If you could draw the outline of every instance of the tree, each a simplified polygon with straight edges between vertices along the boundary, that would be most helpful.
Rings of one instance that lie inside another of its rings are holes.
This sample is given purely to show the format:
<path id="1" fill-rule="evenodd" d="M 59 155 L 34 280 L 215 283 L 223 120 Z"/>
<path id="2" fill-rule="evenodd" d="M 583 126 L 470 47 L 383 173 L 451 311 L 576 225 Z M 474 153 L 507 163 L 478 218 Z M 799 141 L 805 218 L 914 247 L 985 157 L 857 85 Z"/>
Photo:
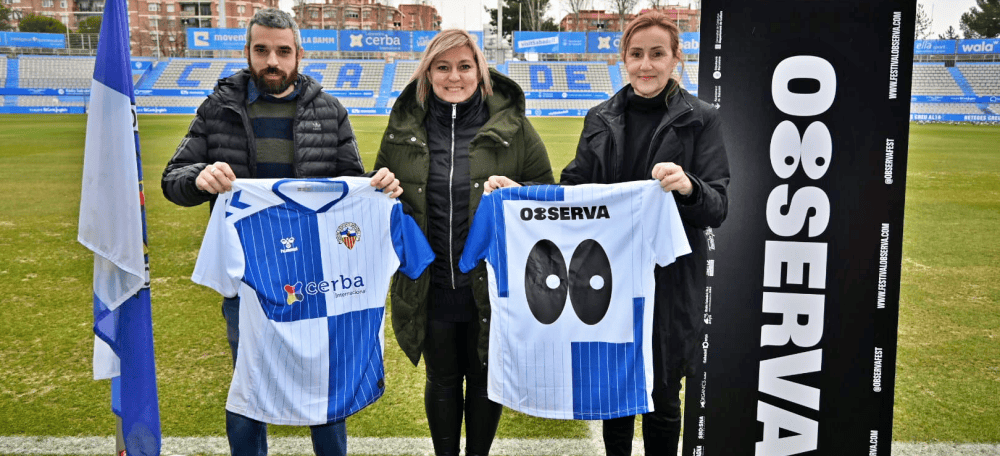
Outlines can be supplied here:
<path id="1" fill-rule="evenodd" d="M 943 40 L 955 40 L 960 39 L 960 37 L 955 30 L 953 26 L 949 26 L 945 33 L 938 35 L 938 39 Z"/>
<path id="2" fill-rule="evenodd" d="M 931 35 L 932 18 L 927 13 L 922 3 L 918 3 L 916 8 L 915 27 L 915 40 L 921 40 L 926 39 Z"/>
<path id="3" fill-rule="evenodd" d="M 102 16 L 91 16 L 78 22 L 78 33 L 100 33 L 100 31 L 102 20 Z"/>
<path id="4" fill-rule="evenodd" d="M 566 5 L 568 6 L 570 14 L 574 15 L 573 26 L 573 31 L 579 31 L 584 28 L 580 20 L 580 12 L 589 9 L 591 1 L 589 0 L 563 0 Z"/>
<path id="5" fill-rule="evenodd" d="M 1000 0 L 976 0 L 977 7 L 973 7 L 967 12 L 962 14 L 960 21 L 960 26 L 966 34 L 966 38 L 977 38 L 975 37 L 989 38 L 1000 37 Z M 973 32 L 976 36 L 970 37 Z"/>
<path id="6" fill-rule="evenodd" d="M 520 30 L 527 31 L 558 31 L 558 25 L 550 18 L 543 17 L 548 8 L 550 0 L 504 0 L 503 9 L 502 26 L 505 38 L 510 37 L 512 32 Z M 497 10 L 483 7 L 490 15 L 490 25 L 496 27 L 497 23 L 496 18 Z"/>
<path id="7" fill-rule="evenodd" d="M 979 39 L 984 37 L 980 35 L 975 31 L 970 29 L 968 25 L 965 23 L 960 22 L 960 29 L 962 32 L 964 39 Z"/>
<path id="8" fill-rule="evenodd" d="M 2 3 L 0 3 L 0 31 L 13 31 L 14 27 L 10 24 L 11 18 L 12 10 L 8 7 Z"/>
<path id="9" fill-rule="evenodd" d="M 624 31 L 625 24 L 627 23 L 627 17 L 638 4 L 640 0 L 609 0 L 613 11 L 616 13 L 619 19 L 619 23 L 620 31 Z"/>
<path id="10" fill-rule="evenodd" d="M 45 33 L 58 33 L 63 34 L 67 32 L 66 26 L 57 20 L 50 17 L 32 14 L 23 17 L 19 23 L 19 28 L 22 32 Z"/>

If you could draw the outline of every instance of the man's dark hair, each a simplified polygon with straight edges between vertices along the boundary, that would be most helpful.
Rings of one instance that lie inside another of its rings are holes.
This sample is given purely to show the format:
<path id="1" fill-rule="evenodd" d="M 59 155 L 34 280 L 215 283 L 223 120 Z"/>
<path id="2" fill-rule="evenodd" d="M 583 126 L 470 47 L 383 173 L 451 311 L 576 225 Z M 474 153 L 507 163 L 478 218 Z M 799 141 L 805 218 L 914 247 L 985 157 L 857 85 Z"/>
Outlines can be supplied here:
<path id="1" fill-rule="evenodd" d="M 266 8 L 258 11 L 253 17 L 248 24 L 246 32 L 246 47 L 250 47 L 251 43 L 251 30 L 253 25 L 256 24 L 266 27 L 278 29 L 288 29 L 292 30 L 296 49 L 301 48 L 301 38 L 298 26 L 294 19 L 287 13 L 275 8 Z"/>

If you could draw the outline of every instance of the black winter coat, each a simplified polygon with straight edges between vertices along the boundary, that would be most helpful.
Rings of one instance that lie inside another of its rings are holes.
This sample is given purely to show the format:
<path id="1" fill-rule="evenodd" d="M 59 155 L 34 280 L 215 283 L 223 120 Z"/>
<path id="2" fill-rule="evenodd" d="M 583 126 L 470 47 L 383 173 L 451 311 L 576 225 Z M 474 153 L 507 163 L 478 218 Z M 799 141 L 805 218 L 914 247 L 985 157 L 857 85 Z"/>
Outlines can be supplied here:
<path id="1" fill-rule="evenodd" d="M 711 106 L 682 89 L 667 100 L 668 110 L 654 132 L 650 147 L 650 164 L 646 174 L 651 178 L 652 166 L 662 162 L 672 162 L 683 167 L 693 186 L 692 194 L 683 198 L 677 197 L 679 211 L 692 252 L 679 258 L 668 267 L 655 267 L 656 287 L 653 338 L 654 344 L 653 365 L 661 379 L 689 375 L 699 347 L 703 328 L 702 312 L 705 296 L 707 256 L 708 248 L 704 229 L 720 227 L 727 214 L 730 173 L 719 113 Z M 562 172 L 560 184 L 607 183 L 622 183 L 622 165 L 625 152 L 625 113 L 627 106 L 627 96 L 632 87 L 628 84 L 610 99 L 592 108 L 587 114 L 575 158 Z"/>
<path id="2" fill-rule="evenodd" d="M 256 173 L 256 149 L 252 127 L 247 111 L 247 90 L 250 72 L 246 69 L 227 78 L 220 79 L 213 93 L 200 105 L 187 133 L 163 172 L 161 185 L 165 198 L 181 206 L 194 206 L 215 199 L 215 195 L 199 190 L 194 183 L 198 175 L 208 165 L 219 161 L 229 164 L 237 178 L 254 178 Z M 361 175 L 364 170 L 347 111 L 335 97 L 323 92 L 319 82 L 306 75 L 300 75 L 298 80 L 299 94 L 296 100 L 296 115 L 293 122 L 294 136 L 293 177 L 328 177 Z"/>

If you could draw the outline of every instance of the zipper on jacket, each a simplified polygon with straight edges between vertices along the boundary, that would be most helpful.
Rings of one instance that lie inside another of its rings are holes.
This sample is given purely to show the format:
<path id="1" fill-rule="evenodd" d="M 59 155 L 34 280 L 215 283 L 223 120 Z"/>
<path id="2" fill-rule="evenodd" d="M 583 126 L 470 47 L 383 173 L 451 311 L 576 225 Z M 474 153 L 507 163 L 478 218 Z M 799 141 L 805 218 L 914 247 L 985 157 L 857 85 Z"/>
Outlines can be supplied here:
<path id="1" fill-rule="evenodd" d="M 448 234 L 449 250 L 449 274 L 451 278 L 452 289 L 456 289 L 455 275 L 454 271 L 453 236 L 453 218 L 454 214 L 453 199 L 453 181 L 455 166 L 455 124 L 457 116 L 457 104 L 452 104 L 451 141 L 451 160 L 449 176 L 449 221 Z"/>

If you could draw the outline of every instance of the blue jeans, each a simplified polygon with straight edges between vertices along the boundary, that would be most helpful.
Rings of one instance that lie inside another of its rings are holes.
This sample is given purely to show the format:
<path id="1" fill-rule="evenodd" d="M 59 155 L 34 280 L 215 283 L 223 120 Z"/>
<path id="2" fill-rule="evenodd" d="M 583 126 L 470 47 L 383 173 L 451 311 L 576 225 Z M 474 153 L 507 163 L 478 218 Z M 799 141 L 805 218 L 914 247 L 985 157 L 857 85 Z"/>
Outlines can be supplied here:
<path id="1" fill-rule="evenodd" d="M 267 456 L 267 424 L 238 414 L 233 413 L 226 410 L 226 428 L 232 456 Z M 347 452 L 347 446 L 346 425 L 344 419 L 336 422 L 310 427 L 314 452 L 318 456 L 345 456 Z M 238 297 L 224 299 L 222 307 L 223 315 L 227 323 L 227 337 L 231 350 L 233 361 L 235 367 L 239 335 L 239 307 L 240 301 Z"/>
<path id="2" fill-rule="evenodd" d="M 232 456 L 267 456 L 267 424 L 244 416 L 226 411 L 226 428 Z M 341 420 L 330 424 L 311 426 L 311 437 L 314 451 L 317 456 L 347 456 L 347 441 L 345 420 Z"/>
<path id="3" fill-rule="evenodd" d="M 222 305 L 222 312 L 227 324 L 227 338 L 230 348 L 234 370 L 236 361 L 239 336 L 239 308 L 240 300 L 238 296 L 234 298 L 224 298 Z"/>

